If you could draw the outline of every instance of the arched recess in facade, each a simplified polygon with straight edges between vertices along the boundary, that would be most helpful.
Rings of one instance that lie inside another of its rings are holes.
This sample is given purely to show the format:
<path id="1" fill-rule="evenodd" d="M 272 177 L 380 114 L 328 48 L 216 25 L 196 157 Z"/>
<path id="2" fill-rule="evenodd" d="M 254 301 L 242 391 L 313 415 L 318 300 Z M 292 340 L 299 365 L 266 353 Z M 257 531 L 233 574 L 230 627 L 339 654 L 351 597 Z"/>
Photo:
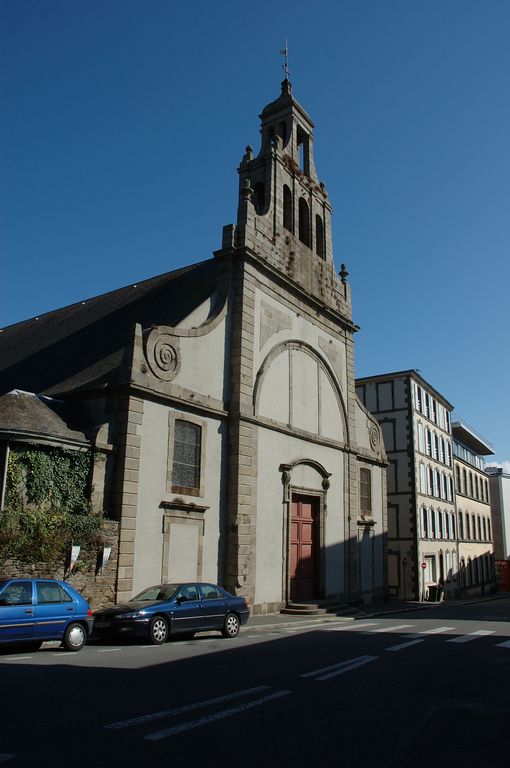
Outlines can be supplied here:
<path id="1" fill-rule="evenodd" d="M 338 409 L 341 416 L 345 444 L 349 446 L 350 442 L 349 425 L 347 417 L 347 410 L 342 391 L 341 386 L 333 369 L 327 360 L 320 356 L 313 347 L 305 342 L 298 340 L 288 340 L 276 346 L 267 354 L 260 367 L 256 377 L 253 398 L 253 411 L 255 416 L 259 415 L 261 393 L 262 391 L 264 382 L 273 363 L 281 354 L 295 350 L 308 355 L 317 363 L 329 382 L 333 391 L 338 405 Z"/>

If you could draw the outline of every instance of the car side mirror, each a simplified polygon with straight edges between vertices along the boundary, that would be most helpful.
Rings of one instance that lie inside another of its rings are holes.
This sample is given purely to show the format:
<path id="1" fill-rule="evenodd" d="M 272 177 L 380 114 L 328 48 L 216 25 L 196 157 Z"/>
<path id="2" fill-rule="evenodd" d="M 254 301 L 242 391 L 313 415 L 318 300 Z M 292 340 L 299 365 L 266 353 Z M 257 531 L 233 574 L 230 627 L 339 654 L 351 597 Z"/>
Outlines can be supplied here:
<path id="1" fill-rule="evenodd" d="M 189 599 L 185 596 L 179 596 L 176 601 L 179 606 L 182 603 L 187 601 Z"/>

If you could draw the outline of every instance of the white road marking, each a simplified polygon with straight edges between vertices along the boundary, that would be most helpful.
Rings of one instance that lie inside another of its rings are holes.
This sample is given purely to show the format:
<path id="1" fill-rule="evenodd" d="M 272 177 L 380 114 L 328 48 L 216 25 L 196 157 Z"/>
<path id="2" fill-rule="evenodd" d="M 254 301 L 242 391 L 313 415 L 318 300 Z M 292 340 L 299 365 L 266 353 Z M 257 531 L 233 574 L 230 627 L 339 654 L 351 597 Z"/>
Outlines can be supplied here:
<path id="1" fill-rule="evenodd" d="M 98 653 L 104 653 L 117 652 L 121 650 L 121 648 L 109 648 L 105 649 L 102 649 L 98 650 Z"/>
<path id="2" fill-rule="evenodd" d="M 402 643 L 385 649 L 387 651 L 399 651 L 414 645 L 425 642 L 424 639 L 414 639 L 407 642 Z"/>
<path id="3" fill-rule="evenodd" d="M 352 670 L 377 659 L 379 657 L 366 655 L 345 661 L 323 668 L 302 674 L 301 677 L 312 678 L 323 681 Z"/>
<path id="4" fill-rule="evenodd" d="M 395 632 L 403 629 L 410 628 L 414 627 L 414 624 L 404 624 L 402 625 L 386 627 L 374 630 L 370 630 L 369 632 L 374 634 L 376 633 L 380 633 Z"/>
<path id="5" fill-rule="evenodd" d="M 380 624 L 377 622 L 367 622 L 369 623 L 352 624 L 347 626 L 335 627 L 328 627 L 327 631 L 341 631 L 356 630 L 368 627 L 377 626 Z"/>
<path id="6" fill-rule="evenodd" d="M 11 657 L 7 657 L 2 660 L 7 661 L 22 661 L 26 660 L 31 659 L 34 657 L 32 656 L 13 656 Z"/>
<path id="7" fill-rule="evenodd" d="M 499 647 L 510 648 L 510 640 L 504 642 L 496 644 L 496 647 Z"/>
<path id="8" fill-rule="evenodd" d="M 239 713 L 268 702 L 290 694 L 292 691 L 284 690 L 280 690 L 262 697 L 256 700 L 229 709 L 223 710 L 196 720 L 181 724 L 168 729 L 150 734 L 144 737 L 145 740 L 157 741 L 167 737 L 176 735 L 194 728 L 209 724 L 218 720 L 233 716 Z"/>
<path id="9" fill-rule="evenodd" d="M 465 643 L 482 637 L 491 635 L 495 633 L 495 631 L 490 630 L 479 630 L 474 632 L 458 637 L 447 640 L 447 642 L 454 643 Z"/>
<path id="10" fill-rule="evenodd" d="M 229 709 L 223 709 L 211 715 L 207 715 L 196 720 L 190 720 L 190 722 L 179 725 L 175 725 L 171 728 L 167 728 L 163 731 L 158 731 L 155 733 L 150 733 L 143 738 L 148 741 L 158 741 L 161 739 L 165 739 L 169 736 L 175 736 L 179 733 L 183 733 L 189 731 L 193 728 L 198 728 L 203 725 L 207 725 L 223 719 L 227 717 L 231 717 L 254 707 L 258 707 L 262 704 L 275 699 L 279 699 L 283 696 L 287 696 L 292 691 L 276 691 L 253 701 L 250 701 L 245 704 L 241 704 L 237 707 L 232 707 Z"/>
<path id="11" fill-rule="evenodd" d="M 198 702 L 153 713 L 132 718 L 122 721 L 111 723 L 104 726 L 105 729 L 117 730 L 161 719 L 186 712 L 195 710 L 204 707 L 264 691 L 269 690 L 270 686 L 259 686 L 254 688 L 244 690 Z"/>
<path id="12" fill-rule="evenodd" d="M 448 631 L 456 629 L 454 627 L 444 626 L 428 630 L 425 630 L 420 633 L 425 635 L 438 634 L 444 633 Z"/>

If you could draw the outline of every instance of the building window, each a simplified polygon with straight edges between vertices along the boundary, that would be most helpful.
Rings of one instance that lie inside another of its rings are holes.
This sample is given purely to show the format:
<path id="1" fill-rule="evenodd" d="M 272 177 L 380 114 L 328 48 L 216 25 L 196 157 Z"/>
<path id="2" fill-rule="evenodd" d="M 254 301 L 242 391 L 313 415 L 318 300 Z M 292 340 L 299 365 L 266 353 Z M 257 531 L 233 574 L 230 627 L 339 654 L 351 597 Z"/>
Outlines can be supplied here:
<path id="1" fill-rule="evenodd" d="M 465 537 L 467 541 L 471 538 L 470 531 L 470 522 L 469 515 L 467 512 L 465 515 Z"/>
<path id="2" fill-rule="evenodd" d="M 371 471 L 365 468 L 360 468 L 360 512 L 364 514 L 372 512 L 371 485 Z"/>
<path id="3" fill-rule="evenodd" d="M 488 540 L 490 541 L 492 540 L 491 527 L 491 522 L 489 518 L 487 521 L 488 536 Z"/>
<path id="4" fill-rule="evenodd" d="M 265 186 L 262 182 L 257 182 L 254 187 L 253 201 L 256 212 L 258 215 L 262 215 L 264 211 L 265 207 Z"/>
<path id="5" fill-rule="evenodd" d="M 458 515 L 458 523 L 459 535 L 459 539 L 463 540 L 464 538 L 463 512 L 459 512 Z"/>
<path id="6" fill-rule="evenodd" d="M 482 520 L 483 528 L 483 540 L 486 541 L 487 539 L 487 531 L 486 520 L 485 516 Z"/>
<path id="7" fill-rule="evenodd" d="M 309 177 L 310 171 L 310 154 L 309 135 L 298 125 L 297 134 L 297 142 L 299 154 L 299 162 L 301 170 Z"/>
<path id="8" fill-rule="evenodd" d="M 418 422 L 418 450 L 422 453 L 424 453 L 424 430 L 422 422 Z"/>
<path id="9" fill-rule="evenodd" d="M 174 430 L 174 446 L 172 480 L 172 491 L 194 495 L 198 495 L 200 486 L 201 431 L 201 427 L 188 421 L 176 420 Z"/>
<path id="10" fill-rule="evenodd" d="M 451 539 L 455 540 L 456 536 L 455 524 L 456 524 L 455 514 L 451 512 Z"/>
<path id="11" fill-rule="evenodd" d="M 283 227 L 292 233 L 293 230 L 293 217 L 292 194 L 290 189 L 287 185 L 283 185 Z"/>
<path id="12" fill-rule="evenodd" d="M 426 474 L 426 469 L 424 464 L 420 462 L 420 489 L 421 493 L 426 493 L 427 491 Z"/>
<path id="13" fill-rule="evenodd" d="M 315 218 L 316 230 L 316 252 L 319 257 L 323 259 L 325 258 L 324 239 L 324 229 L 323 222 L 321 216 L 317 214 Z"/>
<path id="14" fill-rule="evenodd" d="M 310 231 L 309 210 L 308 205 L 305 199 L 301 197 L 299 200 L 299 240 L 307 246 L 310 247 Z"/>
<path id="15" fill-rule="evenodd" d="M 473 482 L 473 476 L 472 472 L 469 472 L 469 495 L 472 499 L 474 497 Z"/>
<path id="16" fill-rule="evenodd" d="M 429 538 L 428 519 L 427 511 L 426 507 L 422 507 L 422 534 L 424 538 Z"/>
<path id="17" fill-rule="evenodd" d="M 463 493 L 466 497 L 468 494 L 467 475 L 466 469 L 464 467 L 462 472 L 463 478 Z"/>
<path id="18" fill-rule="evenodd" d="M 457 464 L 455 468 L 456 482 L 456 491 L 461 494 L 461 481 L 460 468 Z"/>
<path id="19" fill-rule="evenodd" d="M 475 541 L 477 537 L 476 526 L 476 519 L 474 513 L 471 518 L 471 538 Z"/>

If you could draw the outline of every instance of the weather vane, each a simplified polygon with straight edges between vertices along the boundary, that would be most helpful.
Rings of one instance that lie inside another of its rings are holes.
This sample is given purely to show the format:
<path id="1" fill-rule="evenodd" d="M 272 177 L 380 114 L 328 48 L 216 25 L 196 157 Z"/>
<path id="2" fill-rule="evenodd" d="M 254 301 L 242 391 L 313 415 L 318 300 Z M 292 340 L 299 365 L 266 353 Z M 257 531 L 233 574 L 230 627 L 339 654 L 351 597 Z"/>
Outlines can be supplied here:
<path id="1" fill-rule="evenodd" d="M 283 70 L 284 68 L 285 76 L 285 80 L 289 80 L 290 78 L 290 73 L 288 67 L 288 50 L 287 39 L 285 42 L 285 47 L 284 49 L 280 49 L 279 53 L 284 56 L 284 63 L 282 66 Z"/>

